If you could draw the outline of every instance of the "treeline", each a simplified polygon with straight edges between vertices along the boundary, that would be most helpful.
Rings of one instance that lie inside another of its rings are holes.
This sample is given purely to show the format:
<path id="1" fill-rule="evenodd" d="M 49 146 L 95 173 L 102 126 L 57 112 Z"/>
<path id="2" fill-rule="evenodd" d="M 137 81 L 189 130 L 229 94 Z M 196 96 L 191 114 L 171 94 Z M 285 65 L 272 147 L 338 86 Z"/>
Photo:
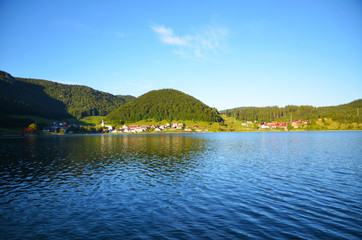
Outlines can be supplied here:
<path id="1" fill-rule="evenodd" d="M 106 120 L 119 123 L 125 123 L 136 122 L 145 119 L 153 119 L 157 121 L 166 120 L 172 121 L 175 120 L 189 120 L 200 121 L 219 122 L 223 121 L 216 109 L 209 107 L 193 97 L 179 91 L 171 89 L 164 89 L 162 90 L 157 90 L 149 92 L 130 102 L 122 106 L 108 115 Z"/>
<path id="2" fill-rule="evenodd" d="M 302 119 L 309 120 L 315 120 L 319 119 L 330 118 L 334 121 L 341 123 L 347 123 L 360 122 L 361 118 L 359 115 L 359 110 L 362 109 L 362 99 L 359 99 L 347 104 L 340 105 L 336 106 L 324 107 L 302 106 L 289 105 L 285 107 L 269 106 L 271 107 L 251 107 L 237 108 L 221 111 L 221 113 L 228 115 L 226 116 L 234 117 L 239 120 L 244 121 L 257 121 L 262 122 L 279 120 L 277 121 L 285 121 Z"/>
<path id="3" fill-rule="evenodd" d="M 5 113 L 25 115 L 33 115 L 40 116 L 45 118 L 58 119 L 70 118 L 74 117 L 79 118 L 90 116 L 104 116 L 126 103 L 136 98 L 132 96 L 115 95 L 95 90 L 85 86 L 73 85 L 69 85 L 43 80 L 34 79 L 16 78 L 5 72 L 0 71 L 0 110 Z"/>

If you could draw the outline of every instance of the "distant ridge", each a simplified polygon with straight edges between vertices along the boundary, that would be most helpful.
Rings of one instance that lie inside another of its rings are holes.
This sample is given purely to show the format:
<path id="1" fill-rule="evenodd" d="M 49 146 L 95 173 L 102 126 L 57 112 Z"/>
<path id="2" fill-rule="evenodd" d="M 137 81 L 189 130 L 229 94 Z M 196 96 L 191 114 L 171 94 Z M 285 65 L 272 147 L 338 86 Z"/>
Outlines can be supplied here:
<path id="1" fill-rule="evenodd" d="M 46 80 L 12 77 L 8 72 L 0 71 L 0 111 L 4 113 L 22 115 L 33 115 L 51 119 L 80 118 L 90 116 L 106 115 L 120 106 L 136 98 L 128 95 L 115 95 L 95 90 L 89 87 L 77 85 L 71 85 L 63 84 Z"/>
<path id="2" fill-rule="evenodd" d="M 218 112 L 215 108 L 211 108 L 206 105 L 197 99 L 180 91 L 172 89 L 164 89 L 160 90 L 151 91 L 120 107 L 112 112 L 107 116 L 107 120 L 119 123 L 127 123 L 147 119 L 153 119 L 157 121 L 166 120 L 189 120 L 200 121 L 219 122 L 223 121 Z"/>
<path id="3" fill-rule="evenodd" d="M 362 99 L 358 99 L 349 103 L 336 106 L 321 107 L 305 106 L 300 106 L 290 105 L 283 107 L 272 106 L 264 107 L 243 107 L 224 110 L 220 112 L 229 116 L 236 117 L 236 119 L 244 121 L 265 121 L 280 120 L 301 119 L 314 120 L 324 118 L 330 118 L 335 121 L 342 123 L 360 122 L 362 118 L 359 112 L 362 114 Z"/>

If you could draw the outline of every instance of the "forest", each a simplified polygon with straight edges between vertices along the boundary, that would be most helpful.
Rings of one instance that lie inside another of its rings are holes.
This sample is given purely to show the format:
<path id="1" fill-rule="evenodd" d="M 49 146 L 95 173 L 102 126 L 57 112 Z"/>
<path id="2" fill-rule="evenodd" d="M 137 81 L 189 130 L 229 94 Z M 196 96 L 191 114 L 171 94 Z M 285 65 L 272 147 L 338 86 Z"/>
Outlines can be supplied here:
<path id="1" fill-rule="evenodd" d="M 126 103 L 136 98 L 132 96 L 115 95 L 95 90 L 85 86 L 63 84 L 44 80 L 13 77 L 9 74 L 0 70 L 0 110 L 4 113 L 26 115 L 33 115 L 53 119 L 78 118 L 78 119 L 89 116 L 104 116 Z"/>
<path id="2" fill-rule="evenodd" d="M 219 122 L 223 121 L 218 112 L 215 108 L 211 108 L 195 98 L 182 92 L 172 89 L 164 89 L 158 90 L 151 91 L 124 105 L 112 112 L 107 116 L 107 120 L 117 123 L 126 123 L 135 122 L 146 119 L 152 119 L 159 121 L 166 119 L 170 121 L 177 120 L 191 120 L 198 121 Z"/>
<path id="3" fill-rule="evenodd" d="M 290 105 L 283 107 L 272 106 L 264 107 L 244 107 L 224 110 L 220 112 L 222 113 L 235 118 L 242 121 L 256 121 L 260 122 L 277 121 L 285 121 L 296 120 L 301 119 L 314 121 L 318 119 L 330 118 L 334 121 L 341 123 L 346 123 L 361 122 L 361 118 L 359 115 L 359 110 L 362 109 L 362 99 L 358 99 L 350 103 L 336 106 L 322 107 L 304 106 L 300 106 Z"/>

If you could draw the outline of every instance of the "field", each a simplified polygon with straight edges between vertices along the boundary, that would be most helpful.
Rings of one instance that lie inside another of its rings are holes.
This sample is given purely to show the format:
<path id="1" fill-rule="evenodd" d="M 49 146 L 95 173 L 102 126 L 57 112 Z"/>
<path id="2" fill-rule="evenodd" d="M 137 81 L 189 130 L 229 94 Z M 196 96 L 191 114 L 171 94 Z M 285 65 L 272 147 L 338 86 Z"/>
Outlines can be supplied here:
<path id="1" fill-rule="evenodd" d="M 101 124 L 102 120 L 105 119 L 105 116 L 88 116 L 90 117 L 86 117 L 81 119 L 80 120 L 82 124 L 91 125 L 97 125 Z"/>

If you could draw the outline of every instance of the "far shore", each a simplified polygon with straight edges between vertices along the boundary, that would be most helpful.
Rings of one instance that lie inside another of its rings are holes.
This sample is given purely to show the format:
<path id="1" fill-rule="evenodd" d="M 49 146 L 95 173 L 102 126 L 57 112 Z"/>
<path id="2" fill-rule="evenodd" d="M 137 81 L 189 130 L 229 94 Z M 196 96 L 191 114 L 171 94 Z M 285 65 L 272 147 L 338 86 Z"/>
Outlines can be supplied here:
<path id="1" fill-rule="evenodd" d="M 215 131 L 197 132 L 175 131 L 151 132 L 129 133 L 89 133 L 67 134 L 40 134 L 26 135 L 26 136 L 18 134 L 8 134 L 0 135 L 0 138 L 25 138 L 40 137 L 47 136 L 45 137 L 52 136 L 56 137 L 63 136 L 74 136 L 101 135 L 107 136 L 118 135 L 154 135 L 181 134 L 202 134 L 225 133 L 284 133 L 317 132 L 345 132 L 352 131 L 350 132 L 358 131 L 362 131 L 362 130 L 358 129 L 347 130 L 329 130 L 323 129 L 325 130 L 312 130 L 308 131 L 304 130 L 284 131 L 266 130 L 260 130 L 238 131 Z"/>

